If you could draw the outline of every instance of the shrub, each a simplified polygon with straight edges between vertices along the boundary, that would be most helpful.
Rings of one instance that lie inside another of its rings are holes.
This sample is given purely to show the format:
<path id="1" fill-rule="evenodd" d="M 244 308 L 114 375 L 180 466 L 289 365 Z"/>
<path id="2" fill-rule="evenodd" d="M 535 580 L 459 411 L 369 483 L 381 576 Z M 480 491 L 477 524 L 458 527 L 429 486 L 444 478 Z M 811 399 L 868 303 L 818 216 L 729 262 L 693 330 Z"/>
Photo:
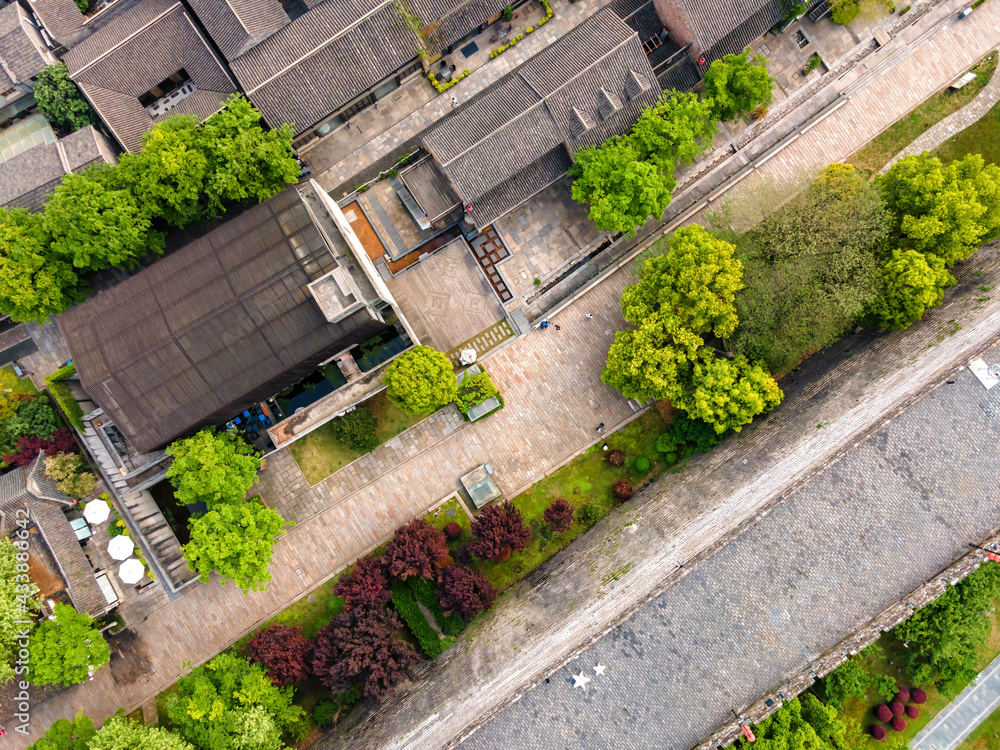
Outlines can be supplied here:
<path id="1" fill-rule="evenodd" d="M 462 528 L 457 522 L 450 522 L 444 526 L 443 531 L 448 540 L 456 540 L 461 536 Z"/>
<path id="2" fill-rule="evenodd" d="M 6 432 L 12 438 L 24 436 L 36 436 L 44 440 L 52 440 L 56 431 L 63 427 L 62 423 L 54 409 L 50 406 L 48 398 L 44 396 L 39 396 L 21 406 L 13 417 L 9 418 L 4 426 Z"/>
<path id="3" fill-rule="evenodd" d="M 545 509 L 543 516 L 544 520 L 547 525 L 548 529 L 555 533 L 562 533 L 569 530 L 573 521 L 574 509 L 571 503 L 560 497 Z"/>
<path id="4" fill-rule="evenodd" d="M 336 585 L 334 591 L 335 595 L 345 599 L 345 609 L 361 606 L 381 607 L 388 603 L 391 596 L 386 575 L 384 557 L 366 557 L 357 561 L 354 571 L 348 576 L 342 576 Z"/>
<path id="5" fill-rule="evenodd" d="M 667 465 L 672 465 L 676 463 L 678 459 L 678 454 L 674 452 L 664 454 L 664 459 Z"/>
<path id="6" fill-rule="evenodd" d="M 913 688 L 910 692 L 911 700 L 916 704 L 924 704 L 926 700 L 926 693 L 922 689 L 918 688 Z"/>
<path id="7" fill-rule="evenodd" d="M 439 587 L 436 594 L 440 601 L 440 605 L 444 613 L 449 614 L 457 612 L 466 617 L 473 617 L 490 608 L 495 600 L 497 593 L 483 574 L 463 566 L 453 566 L 443 570 L 439 575 Z"/>
<path id="8" fill-rule="evenodd" d="M 883 704 L 878 706 L 876 710 L 876 714 L 879 720 L 885 722 L 890 721 L 893 717 L 892 711 L 888 705 Z"/>
<path id="9" fill-rule="evenodd" d="M 334 701 L 326 699 L 318 702 L 313 710 L 313 718 L 317 725 L 321 727 L 326 727 L 332 724 L 340 709 Z"/>
<path id="10" fill-rule="evenodd" d="M 76 445 L 75 439 L 70 431 L 64 427 L 56 431 L 51 440 L 45 440 L 35 436 L 24 436 L 18 439 L 16 445 L 17 452 L 13 454 L 7 454 L 3 455 L 3 461 L 14 466 L 27 466 L 43 450 L 47 456 L 53 456 L 59 453 L 73 450 Z"/>
<path id="11" fill-rule="evenodd" d="M 331 431 L 335 439 L 351 450 L 366 453 L 374 449 L 379 443 L 376 433 L 378 422 L 375 416 L 367 406 L 361 406 L 346 414 L 331 421 Z"/>
<path id="12" fill-rule="evenodd" d="M 672 433 L 668 431 L 661 434 L 657 439 L 655 445 L 656 450 L 661 453 L 670 453 L 676 450 L 677 446 Z"/>
<path id="13" fill-rule="evenodd" d="M 609 463 L 613 466 L 619 467 L 624 465 L 625 461 L 625 456 L 623 452 L 619 450 L 612 450 L 608 456 Z"/>
<path id="14" fill-rule="evenodd" d="M 387 386 L 386 395 L 391 402 L 410 415 L 429 413 L 454 400 L 457 395 L 457 384 L 452 364 L 445 355 L 427 346 L 417 346 L 392 361 L 382 381 Z"/>
<path id="15" fill-rule="evenodd" d="M 424 519 L 419 518 L 396 530 L 394 538 L 389 542 L 385 557 L 389 573 L 392 578 L 403 580 L 414 575 L 429 579 L 433 577 L 435 572 L 451 562 L 445 535 L 442 531 L 435 529 Z"/>
<path id="16" fill-rule="evenodd" d="M 628 500 L 633 495 L 633 489 L 630 483 L 624 480 L 622 480 L 615 484 L 613 488 L 613 493 L 616 498 L 622 501 Z"/>
<path id="17" fill-rule="evenodd" d="M 910 700 L 910 691 L 905 688 L 901 688 L 895 693 L 894 700 L 902 704 L 908 703 Z"/>
<path id="18" fill-rule="evenodd" d="M 457 635 L 465 628 L 465 621 L 457 614 L 444 614 L 436 590 L 436 583 L 431 580 L 414 577 L 405 582 L 413 594 L 414 599 L 425 606 L 432 615 L 439 628 L 446 636 Z"/>
<path id="19" fill-rule="evenodd" d="M 438 657 L 455 639 L 442 639 L 430 626 L 416 602 L 410 589 L 404 584 L 397 584 L 392 590 L 392 596 L 391 600 L 395 608 L 414 636 L 425 655 L 432 659 Z"/>
<path id="20" fill-rule="evenodd" d="M 887 735 L 886 729 L 880 724 L 875 724 L 870 727 L 870 731 L 871 735 L 875 740 L 880 741 L 884 740 Z"/>
<path id="21" fill-rule="evenodd" d="M 469 545 L 470 552 L 477 557 L 497 561 L 507 560 L 512 552 L 525 549 L 531 537 L 531 529 L 525 526 L 521 511 L 512 503 L 506 500 L 501 504 L 492 504 L 486 507 L 472 523 L 472 534 L 477 539 L 476 543 Z"/>
<path id="22" fill-rule="evenodd" d="M 503 8 L 501 16 L 504 22 L 509 22 L 513 18 L 514 14 L 514 8 L 510 5 L 508 5 Z"/>
<path id="23" fill-rule="evenodd" d="M 50 382 L 48 390 L 52 398 L 62 411 L 68 420 L 74 427 L 82 432 L 84 429 L 82 409 L 67 386 L 61 382 Z"/>
<path id="24" fill-rule="evenodd" d="M 465 414 L 473 407 L 500 393 L 492 383 L 487 372 L 481 372 L 473 375 L 466 375 L 458 389 L 456 404 L 460 411 Z"/>
<path id="25" fill-rule="evenodd" d="M 854 21 L 860 12 L 860 7 L 858 3 L 850 0 L 843 0 L 834 7 L 831 13 L 831 20 L 835 23 L 841 25 L 847 25 Z"/>
<path id="26" fill-rule="evenodd" d="M 905 713 L 910 719 L 914 719 L 918 718 L 920 713 L 919 709 L 915 706 L 906 706 Z"/>
<path id="27" fill-rule="evenodd" d="M 294 626 L 274 624 L 259 631 L 248 642 L 248 652 L 251 660 L 263 666 L 272 682 L 279 687 L 287 686 L 305 679 L 309 674 L 307 659 L 311 646 L 304 636 L 302 626 Z"/>
<path id="28" fill-rule="evenodd" d="M 636 460 L 634 464 L 635 471 L 642 474 L 648 472 L 650 468 L 650 464 L 648 459 L 640 455 Z"/>
<path id="29" fill-rule="evenodd" d="M 53 456 L 47 457 L 44 462 L 46 476 L 58 482 L 58 481 L 66 479 L 78 472 L 83 467 L 83 459 L 78 455 L 73 453 L 61 452 Z"/>
<path id="30" fill-rule="evenodd" d="M 904 719 L 898 716 L 893 718 L 890 724 L 893 730 L 900 732 L 904 731 L 906 728 L 906 723 Z"/>
<path id="31" fill-rule="evenodd" d="M 898 717 L 902 715 L 904 711 L 904 705 L 897 701 L 893 701 L 888 705 L 891 711 L 894 716 Z"/>
<path id="32" fill-rule="evenodd" d="M 71 498 L 79 500 L 90 495 L 93 491 L 97 483 L 97 479 L 95 475 L 89 471 L 72 475 L 58 482 L 57 486 L 60 491 Z"/>
<path id="33" fill-rule="evenodd" d="M 603 517 L 604 512 L 600 505 L 596 503 L 589 503 L 582 508 L 579 513 L 579 519 L 581 523 L 587 526 L 591 526 L 597 523 Z"/>

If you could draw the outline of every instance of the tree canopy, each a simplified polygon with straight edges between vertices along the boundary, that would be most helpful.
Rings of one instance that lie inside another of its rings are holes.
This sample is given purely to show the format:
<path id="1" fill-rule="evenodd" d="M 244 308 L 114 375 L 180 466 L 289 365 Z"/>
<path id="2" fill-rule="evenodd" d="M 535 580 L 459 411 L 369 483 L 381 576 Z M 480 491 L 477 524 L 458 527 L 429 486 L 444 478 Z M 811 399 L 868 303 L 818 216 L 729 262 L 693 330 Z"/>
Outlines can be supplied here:
<path id="1" fill-rule="evenodd" d="M 684 387 L 682 395 L 672 400 L 674 406 L 686 411 L 689 416 L 713 424 L 717 433 L 722 433 L 729 429 L 738 432 L 755 417 L 776 407 L 782 400 L 783 394 L 775 381 L 760 364 L 749 362 L 745 357 L 739 356 L 733 359 L 717 358 L 703 350 L 693 366 L 690 378 L 690 386 Z"/>
<path id="2" fill-rule="evenodd" d="M 87 746 L 87 750 L 193 750 L 193 746 L 178 735 L 160 727 L 150 727 L 127 718 L 121 709 L 116 714 L 108 718 Z"/>
<path id="3" fill-rule="evenodd" d="M 878 178 L 877 183 L 894 217 L 891 238 L 894 246 L 941 257 L 946 268 L 967 258 L 984 242 L 1000 237 L 1000 166 L 993 164 L 986 165 L 981 154 L 971 154 L 946 166 L 925 152 L 919 155 L 910 155 L 894 163 L 886 174 Z"/>
<path id="4" fill-rule="evenodd" d="M 810 693 L 805 693 L 798 697 L 786 702 L 780 709 L 752 727 L 758 740 L 752 744 L 741 737 L 734 746 L 740 750 L 804 750 L 841 750 L 846 730 L 845 723 L 837 718 L 837 709 L 823 704 L 820 700 Z"/>
<path id="5" fill-rule="evenodd" d="M 252 500 L 241 504 L 224 504 L 190 521 L 190 542 L 181 548 L 190 569 L 199 574 L 200 580 L 209 581 L 212 571 L 218 572 L 222 586 L 231 580 L 246 593 L 250 590 L 263 592 L 271 578 L 268 568 L 272 560 L 275 537 L 283 531 L 284 519 L 274 510 Z"/>
<path id="6" fill-rule="evenodd" d="M 73 720 L 61 719 L 54 722 L 40 739 L 31 745 L 27 750 L 90 750 L 92 741 L 96 733 L 92 720 L 79 712 Z"/>
<path id="7" fill-rule="evenodd" d="M 665 93 L 657 104 L 642 111 L 632 131 L 631 140 L 639 159 L 653 163 L 662 171 L 672 173 L 681 162 L 690 163 L 710 145 L 717 129 L 717 119 L 713 112 L 711 100 L 701 100 L 693 93 L 683 94 L 672 90 Z"/>
<path id="8" fill-rule="evenodd" d="M 97 115 L 74 81 L 70 77 L 66 66 L 62 61 L 44 68 L 36 78 L 33 89 L 33 98 L 38 109 L 52 125 L 65 131 L 75 131 L 99 122 Z"/>
<path id="9" fill-rule="evenodd" d="M 956 280 L 945 268 L 945 261 L 941 256 L 921 253 L 915 250 L 894 249 L 890 258 L 882 267 L 884 286 L 883 294 L 875 303 L 874 310 L 881 326 L 892 329 L 901 329 L 922 318 L 925 311 L 940 304 L 943 299 L 944 289 L 955 284 Z"/>
<path id="10" fill-rule="evenodd" d="M 669 203 L 676 183 L 672 172 L 663 172 L 653 163 L 640 160 L 637 151 L 628 138 L 618 137 L 604 142 L 601 146 L 584 149 L 576 153 L 570 174 L 574 179 L 571 196 L 577 201 L 590 204 L 589 217 L 599 229 L 635 235 L 638 227 L 651 217 L 660 219 Z"/>
<path id="11" fill-rule="evenodd" d="M 715 60 L 706 72 L 704 78 L 707 99 L 711 100 L 713 111 L 719 120 L 733 120 L 745 114 L 752 112 L 757 105 L 768 106 L 772 100 L 772 86 L 774 82 L 767 70 L 767 60 L 762 56 L 756 55 L 751 58 L 748 50 L 741 53 L 725 55 L 721 60 Z"/>
<path id="12" fill-rule="evenodd" d="M 223 505 L 241 502 L 250 488 L 256 481 L 260 465 L 260 454 L 256 452 L 239 436 L 226 432 L 219 432 L 206 427 L 194 435 L 174 442 L 166 449 L 166 453 L 174 459 L 166 475 L 174 487 L 177 500 L 186 505 L 204 501 L 210 509 Z"/>
<path id="13" fill-rule="evenodd" d="M 0 688 L 14 678 L 13 663 L 20 647 L 19 640 L 24 626 L 20 624 L 31 613 L 33 597 L 37 590 L 36 585 L 18 579 L 17 558 L 18 550 L 9 539 L 0 539 Z M 22 548 L 27 544 L 21 541 Z"/>
<path id="14" fill-rule="evenodd" d="M 88 615 L 79 613 L 70 605 L 55 603 L 54 618 L 43 620 L 33 633 L 30 642 L 30 681 L 39 685 L 59 683 L 68 686 L 85 681 L 98 669 L 110 660 L 110 648 L 102 635 L 94 626 L 94 620 Z"/>
<path id="15" fill-rule="evenodd" d="M 395 359 L 389 366 L 382 382 L 387 386 L 386 395 L 391 402 L 408 414 L 413 415 L 431 412 L 455 400 L 457 396 L 457 382 L 451 362 L 445 355 L 429 347 L 423 345 L 414 347 Z"/>

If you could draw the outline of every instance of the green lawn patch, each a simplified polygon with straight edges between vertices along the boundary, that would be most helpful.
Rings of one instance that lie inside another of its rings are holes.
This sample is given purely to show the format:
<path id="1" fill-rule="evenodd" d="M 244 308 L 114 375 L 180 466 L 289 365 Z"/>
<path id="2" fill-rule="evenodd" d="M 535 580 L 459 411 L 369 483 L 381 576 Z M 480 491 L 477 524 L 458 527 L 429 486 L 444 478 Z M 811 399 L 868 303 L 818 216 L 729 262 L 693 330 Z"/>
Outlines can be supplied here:
<path id="1" fill-rule="evenodd" d="M 289 447 L 294 459 L 311 485 L 314 485 L 365 454 L 347 448 L 334 437 L 331 423 L 327 423 L 296 441 Z M 376 434 L 380 445 L 426 418 L 428 414 L 412 416 L 408 415 L 390 402 L 387 398 L 384 390 L 362 403 L 369 407 L 378 421 Z"/>
<path id="2" fill-rule="evenodd" d="M 448 523 L 454 522 L 462 526 L 462 535 L 450 543 L 453 548 L 470 540 L 471 519 L 458 498 L 453 498 L 426 515 L 425 520 L 433 527 L 442 531 Z"/>
<path id="3" fill-rule="evenodd" d="M 20 378 L 15 374 L 12 366 L 6 366 L 1 370 L 8 375 L 7 380 L 13 384 L 12 390 L 16 392 L 23 393 L 33 396 L 37 395 L 39 392 L 35 387 L 29 378 Z"/>
<path id="4" fill-rule="evenodd" d="M 859 169 L 875 173 L 888 163 L 895 155 L 936 123 L 957 111 L 970 102 L 984 88 L 991 78 L 997 65 L 997 53 L 993 52 L 969 70 L 977 74 L 977 78 L 956 92 L 945 89 L 935 94 L 852 155 L 847 161 Z"/>
<path id="5" fill-rule="evenodd" d="M 970 153 L 981 153 L 987 163 L 1000 164 L 1000 105 L 996 105 L 980 120 L 958 133 L 940 146 L 934 153 L 943 163 L 947 164 Z"/>

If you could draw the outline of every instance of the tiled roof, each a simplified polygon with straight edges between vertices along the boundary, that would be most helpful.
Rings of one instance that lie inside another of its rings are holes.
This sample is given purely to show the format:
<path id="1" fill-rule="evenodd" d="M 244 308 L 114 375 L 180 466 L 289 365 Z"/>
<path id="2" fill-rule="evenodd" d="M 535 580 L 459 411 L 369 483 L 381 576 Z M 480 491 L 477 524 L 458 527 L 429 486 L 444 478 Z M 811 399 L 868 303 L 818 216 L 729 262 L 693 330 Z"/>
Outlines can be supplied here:
<path id="1" fill-rule="evenodd" d="M 29 23 L 26 12 L 15 2 L 0 9 L 0 77 L 5 78 L 13 83 L 22 83 L 28 81 L 46 67 L 47 63 L 21 23 Z M 0 81 L 1 85 L 7 81 Z"/>
<path id="2" fill-rule="evenodd" d="M 523 203 L 567 173 L 573 161 L 564 145 L 559 145 L 551 151 L 529 164 L 512 178 L 501 183 L 479 198 L 474 207 L 473 218 L 478 226 L 484 226 Z"/>
<path id="3" fill-rule="evenodd" d="M 553 181 L 552 170 L 565 161 L 565 153 L 601 143 L 609 137 L 626 132 L 633 125 L 641 109 L 655 102 L 661 93 L 636 34 L 610 9 L 604 9 L 423 134 L 424 143 L 437 159 L 464 202 L 473 205 L 473 218 L 481 227 L 515 205 L 509 202 L 520 196 L 530 196 Z M 503 186 L 508 181 L 523 182 L 517 186 Z M 533 162 L 545 159 L 544 165 L 532 167 Z"/>
<path id="4" fill-rule="evenodd" d="M 189 0 L 192 9 L 227 59 L 232 59 L 240 55 L 289 22 L 288 17 L 277 0 Z"/>
<path id="5" fill-rule="evenodd" d="M 784 14 L 780 0 L 677 0 L 685 15 L 694 38 L 694 46 L 706 51 L 709 62 L 724 55 L 742 51 L 745 47 L 783 18 Z"/>
<path id="6" fill-rule="evenodd" d="M 336 265 L 294 187 L 264 203 L 250 208 L 149 267 L 60 316 L 60 326 L 70 346 L 82 385 L 139 452 L 149 452 L 206 424 L 221 424 L 246 408 L 304 377 L 335 353 L 367 339 L 384 326 L 363 309 L 334 324 L 327 321 L 306 286 Z"/>
<path id="7" fill-rule="evenodd" d="M 509 2 L 505 0 L 445 0 L 413 0 L 414 11 L 428 24 L 423 31 L 433 48 L 442 49 L 462 38 L 475 29 L 500 13 Z"/>
<path id="8" fill-rule="evenodd" d="M 46 197 L 59 184 L 67 170 L 77 172 L 101 161 L 113 160 L 113 156 L 99 133 L 91 125 L 71 134 L 57 143 L 39 145 L 0 163 L 0 205 L 36 211 L 41 210 Z"/>
<path id="9" fill-rule="evenodd" d="M 74 0 L 29 0 L 32 10 L 38 17 L 50 35 L 59 43 L 68 46 L 78 41 L 81 36 L 87 32 L 81 32 L 85 19 Z"/>
<path id="10" fill-rule="evenodd" d="M 109 606 L 99 587 L 92 567 L 85 555 L 76 534 L 61 509 L 51 504 L 43 502 L 32 502 L 30 510 L 34 520 L 53 556 L 68 587 L 69 595 L 76 610 L 98 617 L 108 611 Z"/>
<path id="11" fill-rule="evenodd" d="M 182 6 L 177 0 L 145 0 L 131 8 L 68 52 L 64 59 L 71 74 L 127 151 L 141 150 L 143 135 L 161 119 L 152 117 L 137 99 L 165 79 L 184 68 L 198 92 L 180 101 L 168 114 L 191 113 L 203 119 L 222 108 L 224 100 L 238 88 Z"/>

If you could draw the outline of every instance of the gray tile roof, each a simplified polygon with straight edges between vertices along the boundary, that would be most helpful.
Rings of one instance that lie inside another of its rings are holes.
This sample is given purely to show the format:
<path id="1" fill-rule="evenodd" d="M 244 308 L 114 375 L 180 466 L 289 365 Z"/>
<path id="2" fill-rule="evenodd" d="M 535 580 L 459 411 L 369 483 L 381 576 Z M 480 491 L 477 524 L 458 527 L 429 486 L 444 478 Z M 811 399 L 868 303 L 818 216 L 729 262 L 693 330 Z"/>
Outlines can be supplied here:
<path id="1" fill-rule="evenodd" d="M 130 151 L 141 150 L 143 135 L 161 119 L 152 117 L 140 103 L 138 98 L 160 82 L 182 69 L 186 70 L 197 89 L 196 93 L 180 101 L 168 114 L 191 113 L 203 119 L 219 110 L 227 96 L 237 91 L 237 86 L 181 4 L 175 0 L 143 0 L 69 51 L 64 58 L 71 75 L 125 148 Z"/>
<path id="2" fill-rule="evenodd" d="M 90 125 L 55 143 L 36 146 L 0 164 L 0 205 L 10 207 L 38 211 L 43 207 L 46 197 L 60 182 L 67 171 L 79 172 L 96 163 L 114 159 L 103 136 Z"/>
<path id="3" fill-rule="evenodd" d="M 509 202 L 520 196 L 531 196 L 558 177 L 551 171 L 566 160 L 563 154 L 600 143 L 631 128 L 643 108 L 655 102 L 661 92 L 635 32 L 609 8 L 599 12 L 423 134 L 424 145 L 433 154 L 463 200 L 473 206 L 473 219 L 482 227 L 515 206 Z M 503 187 L 506 181 L 519 181 L 527 184 Z M 530 166 L 544 157 L 545 163 L 535 168 Z M 645 88 L 635 80 L 648 82 Z M 591 125 L 585 131 L 580 124 Z"/>
<path id="4" fill-rule="evenodd" d="M 22 83 L 28 81 L 46 67 L 47 63 L 26 30 L 25 24 L 31 26 L 27 14 L 16 2 L 0 9 L 0 77 L 7 80 L 0 80 L 0 86 L 4 86 L 4 91 L 11 86 L 5 82 Z M 38 32 L 32 26 L 31 31 Z M 41 43 L 40 36 L 37 41 Z"/>
<path id="5" fill-rule="evenodd" d="M 78 41 L 89 32 L 82 29 L 85 19 L 74 0 L 29 0 L 30 6 L 54 40 L 66 46 L 70 46 Z"/>
<path id="6" fill-rule="evenodd" d="M 289 19 L 277 0 L 189 0 L 192 9 L 226 58 L 233 59 L 249 49 L 288 23 Z"/>
<path id="7" fill-rule="evenodd" d="M 442 49 L 462 38 L 501 12 L 504 7 L 510 3 L 505 0 L 468 0 L 463 2 L 454 0 L 413 0 L 414 11 L 422 18 L 427 25 L 423 32 L 432 48 Z"/>
<path id="8" fill-rule="evenodd" d="M 694 46 L 705 51 L 709 62 L 726 54 L 737 53 L 783 18 L 784 13 L 780 0 L 676 0 L 686 17 L 693 36 Z"/>

